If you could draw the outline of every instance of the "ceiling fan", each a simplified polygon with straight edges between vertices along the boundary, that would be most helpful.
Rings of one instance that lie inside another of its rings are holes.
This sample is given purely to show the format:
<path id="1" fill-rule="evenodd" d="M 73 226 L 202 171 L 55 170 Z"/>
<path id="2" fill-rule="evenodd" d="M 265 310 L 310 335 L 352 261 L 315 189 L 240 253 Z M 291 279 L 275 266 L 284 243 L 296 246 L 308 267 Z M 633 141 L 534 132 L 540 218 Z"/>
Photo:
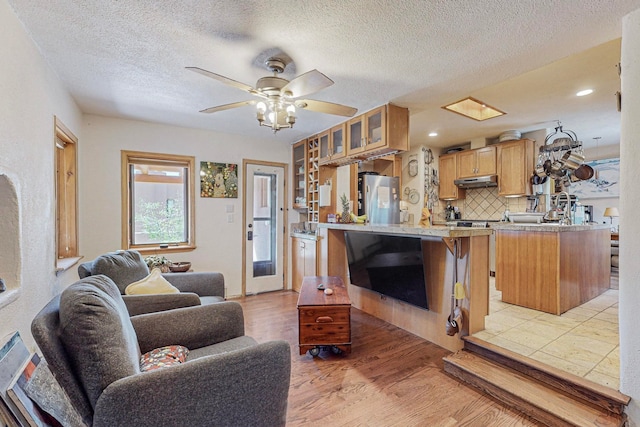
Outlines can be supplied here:
<path id="1" fill-rule="evenodd" d="M 273 57 L 264 61 L 267 68 L 272 71 L 273 75 L 260 78 L 256 83 L 255 88 L 221 75 L 196 67 L 185 67 L 188 69 L 228 85 L 245 91 L 261 99 L 236 102 L 200 110 L 204 113 L 212 113 L 249 105 L 256 105 L 256 116 L 260 126 L 268 126 L 275 132 L 283 128 L 292 128 L 296 120 L 295 113 L 295 107 L 323 113 L 351 117 L 357 112 L 356 108 L 328 102 L 301 98 L 317 92 L 334 84 L 332 80 L 315 69 L 300 75 L 290 81 L 277 75 L 284 71 L 286 65 L 284 61 L 278 58 Z"/>

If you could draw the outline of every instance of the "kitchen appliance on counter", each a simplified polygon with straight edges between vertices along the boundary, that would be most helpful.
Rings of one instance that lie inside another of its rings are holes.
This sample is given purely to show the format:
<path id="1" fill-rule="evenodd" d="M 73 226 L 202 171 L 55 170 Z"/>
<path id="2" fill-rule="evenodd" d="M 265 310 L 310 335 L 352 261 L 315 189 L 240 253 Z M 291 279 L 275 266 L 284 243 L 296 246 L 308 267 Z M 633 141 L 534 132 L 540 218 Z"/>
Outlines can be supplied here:
<path id="1" fill-rule="evenodd" d="M 446 221 L 454 221 L 461 218 L 461 215 L 459 211 L 458 207 L 451 206 L 449 202 L 444 210 L 445 216 Z"/>
<path id="2" fill-rule="evenodd" d="M 491 222 L 500 222 L 496 220 L 459 220 L 457 221 L 453 221 L 447 222 L 447 225 L 455 226 L 460 227 L 483 228 L 489 228 Z"/>
<path id="3" fill-rule="evenodd" d="M 399 178 L 368 174 L 364 174 L 363 179 L 362 208 L 367 217 L 367 221 L 371 224 L 400 224 L 400 205 Z"/>
<path id="4" fill-rule="evenodd" d="M 587 224 L 593 221 L 593 212 L 594 210 L 593 205 L 583 205 L 584 207 L 584 220 Z"/>

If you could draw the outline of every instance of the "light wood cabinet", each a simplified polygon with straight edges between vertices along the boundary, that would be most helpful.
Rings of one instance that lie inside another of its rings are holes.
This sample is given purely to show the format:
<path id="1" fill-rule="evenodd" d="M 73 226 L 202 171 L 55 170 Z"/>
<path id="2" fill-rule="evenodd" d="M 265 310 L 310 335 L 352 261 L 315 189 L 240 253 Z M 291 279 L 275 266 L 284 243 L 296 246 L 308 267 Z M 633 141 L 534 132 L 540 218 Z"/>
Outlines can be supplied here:
<path id="1" fill-rule="evenodd" d="M 345 145 L 347 132 L 346 129 L 346 123 L 333 127 L 330 132 L 331 156 L 331 160 L 338 160 L 344 158 L 346 155 L 346 149 Z"/>
<path id="2" fill-rule="evenodd" d="M 324 222 L 328 214 L 341 210 L 337 206 L 335 190 L 332 190 L 329 206 L 319 207 L 319 185 L 329 181 L 333 183 L 337 182 L 336 166 L 354 164 L 363 160 L 373 161 L 375 170 L 383 175 L 401 177 L 401 159 L 394 153 L 409 150 L 408 134 L 409 116 L 407 108 L 389 104 L 375 109 L 309 138 L 294 145 L 294 151 L 299 144 L 305 146 L 305 169 L 304 192 L 297 186 L 293 191 L 294 209 L 303 210 L 296 202 L 302 200 L 300 192 L 305 194 L 308 222 Z M 295 163 L 301 158 L 294 153 L 294 186 L 299 185 L 297 173 L 301 168 Z M 350 189 L 350 200 L 356 201 L 356 185 Z M 352 175 L 357 175 L 357 170 Z"/>
<path id="3" fill-rule="evenodd" d="M 328 130 L 323 132 L 318 136 L 319 152 L 319 164 L 322 164 L 326 162 L 330 159 L 331 155 L 330 135 L 330 131 Z"/>
<path id="4" fill-rule="evenodd" d="M 495 230 L 496 236 L 496 287 L 502 291 L 502 301 L 512 304 L 559 315 L 596 297 L 610 288 L 610 232 L 606 229 L 598 229 L 575 231 L 536 231 L 536 227 L 530 227 L 533 231 Z"/>
<path id="5" fill-rule="evenodd" d="M 320 134 L 319 140 L 320 150 L 319 165 L 335 164 L 339 164 L 340 162 L 346 155 L 345 141 L 346 137 L 346 131 L 347 123 L 342 124 L 334 127 Z"/>
<path id="6" fill-rule="evenodd" d="M 460 189 L 454 184 L 454 180 L 458 177 L 457 169 L 458 161 L 457 154 L 447 154 L 439 157 L 439 172 L 440 176 L 439 195 L 439 199 L 446 200 L 455 200 L 464 198 L 466 194 L 464 189 Z"/>
<path id="7" fill-rule="evenodd" d="M 498 192 L 499 196 L 523 196 L 530 195 L 532 191 L 530 179 L 534 166 L 534 141 L 527 139 L 506 142 L 499 144 L 497 153 L 498 157 Z"/>
<path id="8" fill-rule="evenodd" d="M 317 242 L 316 240 L 292 237 L 292 289 L 299 292 L 304 278 L 306 276 L 317 276 L 317 271 L 316 261 L 317 259 Z"/>
<path id="9" fill-rule="evenodd" d="M 496 148 L 492 146 L 471 150 L 462 151 L 455 154 L 457 156 L 458 178 L 466 178 L 478 176 L 495 175 L 497 171 L 496 166 Z"/>
<path id="10" fill-rule="evenodd" d="M 347 156 L 357 156 L 365 158 L 409 150 L 408 136 L 409 120 L 408 109 L 390 104 L 375 109 L 352 119 L 347 122 Z"/>
<path id="11" fill-rule="evenodd" d="M 292 192 L 293 208 L 299 211 L 307 211 L 306 178 L 307 163 L 306 150 L 307 140 L 303 140 L 293 145 L 292 152 L 293 169 Z"/>

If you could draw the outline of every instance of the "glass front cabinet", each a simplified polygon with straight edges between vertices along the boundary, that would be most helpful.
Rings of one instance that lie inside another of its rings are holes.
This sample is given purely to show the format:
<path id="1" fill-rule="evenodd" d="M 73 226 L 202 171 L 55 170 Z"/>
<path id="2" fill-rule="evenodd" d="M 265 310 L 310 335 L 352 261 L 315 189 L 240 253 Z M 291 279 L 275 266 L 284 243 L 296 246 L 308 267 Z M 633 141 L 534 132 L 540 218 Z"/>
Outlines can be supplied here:
<path id="1" fill-rule="evenodd" d="M 293 208 L 300 211 L 307 211 L 306 178 L 307 159 L 306 152 L 306 148 L 307 140 L 303 140 L 293 145 L 293 178 L 292 182 L 293 194 Z"/>

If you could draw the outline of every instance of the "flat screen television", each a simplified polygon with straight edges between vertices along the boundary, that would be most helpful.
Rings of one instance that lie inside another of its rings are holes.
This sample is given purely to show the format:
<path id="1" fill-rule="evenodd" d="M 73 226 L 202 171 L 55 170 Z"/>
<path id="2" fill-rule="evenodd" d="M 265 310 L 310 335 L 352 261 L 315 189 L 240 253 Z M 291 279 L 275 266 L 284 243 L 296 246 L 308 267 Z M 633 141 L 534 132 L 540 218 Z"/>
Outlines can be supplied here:
<path id="1" fill-rule="evenodd" d="M 363 232 L 355 232 L 345 231 L 345 238 L 350 278 L 350 284 L 374 291 L 382 295 L 390 297 L 424 309 L 428 309 L 427 294 L 422 251 L 421 238 L 414 237 L 386 235 Z"/>

